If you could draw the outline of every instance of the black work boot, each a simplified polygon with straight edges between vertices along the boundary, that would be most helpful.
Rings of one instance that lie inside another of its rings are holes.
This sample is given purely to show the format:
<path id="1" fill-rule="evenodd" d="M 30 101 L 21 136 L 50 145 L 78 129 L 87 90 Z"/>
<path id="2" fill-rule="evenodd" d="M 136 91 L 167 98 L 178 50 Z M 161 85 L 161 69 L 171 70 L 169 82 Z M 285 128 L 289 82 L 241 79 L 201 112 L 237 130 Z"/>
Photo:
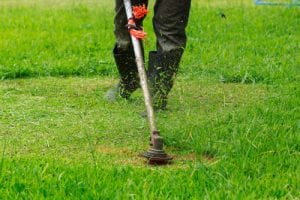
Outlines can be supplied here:
<path id="1" fill-rule="evenodd" d="M 149 53 L 149 64 L 147 72 L 148 79 L 150 92 L 151 93 L 153 106 L 155 111 L 165 110 L 167 106 L 167 97 L 173 86 L 175 76 L 178 70 L 179 65 L 183 52 L 182 48 L 177 50 L 175 50 L 168 52 L 159 52 L 153 51 Z"/>
<path id="2" fill-rule="evenodd" d="M 128 51 L 122 51 L 117 48 L 117 46 L 116 45 L 113 51 L 115 61 L 120 77 L 120 79 L 119 83 L 114 86 L 108 91 L 104 97 L 104 99 L 108 100 L 108 101 L 112 102 L 116 101 L 118 97 L 121 97 L 125 99 L 129 99 L 130 95 L 139 87 L 139 81 L 138 72 L 137 68 L 134 53 L 132 48 Z"/>

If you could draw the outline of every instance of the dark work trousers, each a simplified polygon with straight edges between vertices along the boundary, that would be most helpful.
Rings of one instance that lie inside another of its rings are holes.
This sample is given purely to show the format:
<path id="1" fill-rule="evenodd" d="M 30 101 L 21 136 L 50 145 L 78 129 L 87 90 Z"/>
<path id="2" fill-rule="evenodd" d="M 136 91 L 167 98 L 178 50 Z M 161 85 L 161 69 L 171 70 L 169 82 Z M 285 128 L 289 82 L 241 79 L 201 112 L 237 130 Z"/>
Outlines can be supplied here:
<path id="1" fill-rule="evenodd" d="M 191 2 L 191 0 L 156 0 L 155 4 L 154 11 L 153 25 L 157 40 L 157 51 L 167 52 L 178 49 L 184 49 L 186 44 L 186 36 L 185 29 L 187 25 L 189 13 Z M 123 0 L 116 0 L 115 14 L 116 13 L 114 21 L 115 27 L 116 47 L 122 51 L 132 49 L 130 36 L 126 27 L 127 21 L 126 15 L 123 3 Z M 133 6 L 135 5 L 148 4 L 148 0 L 131 0 Z"/>
<path id="2" fill-rule="evenodd" d="M 177 71 L 182 54 L 186 45 L 186 34 L 185 30 L 188 22 L 189 13 L 191 4 L 191 0 L 156 0 L 154 10 L 153 25 L 156 37 L 156 51 L 150 52 L 149 57 L 149 64 L 147 74 L 150 85 L 150 90 L 153 100 L 155 108 L 161 109 L 165 109 L 167 102 L 167 96 L 173 85 L 173 80 Z M 114 50 L 114 54 L 116 62 L 120 75 L 120 86 L 121 96 L 128 97 L 134 90 L 138 88 L 138 74 L 136 65 L 134 62 L 134 54 L 130 36 L 127 27 L 126 29 L 127 19 L 123 3 L 123 0 L 116 0 L 115 14 L 115 20 L 114 18 L 116 43 Z M 149 0 L 131 0 L 132 6 L 145 4 L 147 6 Z M 142 19 L 136 22 L 138 26 L 142 24 Z"/>

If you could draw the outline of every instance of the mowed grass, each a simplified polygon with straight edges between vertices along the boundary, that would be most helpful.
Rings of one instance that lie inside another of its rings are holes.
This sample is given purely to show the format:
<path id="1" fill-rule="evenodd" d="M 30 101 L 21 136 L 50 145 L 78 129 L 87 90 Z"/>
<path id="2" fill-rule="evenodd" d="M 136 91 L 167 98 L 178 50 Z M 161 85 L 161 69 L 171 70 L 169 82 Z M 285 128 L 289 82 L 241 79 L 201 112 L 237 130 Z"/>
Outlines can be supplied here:
<path id="1" fill-rule="evenodd" d="M 300 38 L 299 21 L 299 9 L 280 7 L 254 7 L 250 1 L 193 2 L 188 33 L 189 41 L 175 85 L 170 95 L 168 111 L 157 114 L 158 126 L 165 139 L 167 152 L 174 156 L 174 161 L 171 165 L 156 167 L 150 166 L 138 155 L 148 148 L 149 130 L 146 119 L 140 118 L 140 112 L 144 110 L 143 99 L 140 89 L 134 94 L 132 100 L 110 104 L 101 99 L 105 93 L 118 79 L 111 52 L 114 43 L 113 30 L 113 1 L 51 1 L 23 0 L 21 1 L 0 1 L 0 77 L 4 79 L 0 83 L 0 199 L 204 199 L 296 199 L 300 197 L 299 130 L 300 126 L 299 51 Z M 150 35 L 145 42 L 146 51 L 154 49 L 155 40 L 151 27 L 151 21 L 148 17 L 144 24 Z"/>

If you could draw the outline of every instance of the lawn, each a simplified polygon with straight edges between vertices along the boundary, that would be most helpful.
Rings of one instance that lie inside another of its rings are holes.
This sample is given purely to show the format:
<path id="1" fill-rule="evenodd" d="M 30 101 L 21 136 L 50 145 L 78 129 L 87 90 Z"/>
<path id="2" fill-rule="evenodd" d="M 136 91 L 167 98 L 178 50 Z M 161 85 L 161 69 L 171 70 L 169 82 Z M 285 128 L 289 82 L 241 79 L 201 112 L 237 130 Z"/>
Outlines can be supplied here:
<path id="1" fill-rule="evenodd" d="M 0 199 L 295 199 L 300 198 L 300 85 L 300 13 L 298 8 L 255 6 L 251 0 L 193 1 L 188 31 L 188 43 L 174 87 L 169 98 L 168 110 L 157 114 L 158 127 L 165 139 L 166 151 L 174 157 L 174 163 L 164 166 L 150 166 L 138 155 L 148 149 L 149 128 L 146 120 L 139 115 L 145 109 L 140 89 L 135 93 L 130 101 L 122 101 L 112 104 L 104 101 L 102 97 L 109 88 L 118 81 L 111 50 L 114 44 L 113 27 L 113 1 L 105 0 L 58 1 L 26 0 L 12 1 L 2 0 L 0 6 Z M 145 44 L 145 51 L 155 49 L 155 39 L 151 25 L 151 12 L 144 24 L 148 34 Z M 154 0 L 149 4 L 152 12 Z"/>

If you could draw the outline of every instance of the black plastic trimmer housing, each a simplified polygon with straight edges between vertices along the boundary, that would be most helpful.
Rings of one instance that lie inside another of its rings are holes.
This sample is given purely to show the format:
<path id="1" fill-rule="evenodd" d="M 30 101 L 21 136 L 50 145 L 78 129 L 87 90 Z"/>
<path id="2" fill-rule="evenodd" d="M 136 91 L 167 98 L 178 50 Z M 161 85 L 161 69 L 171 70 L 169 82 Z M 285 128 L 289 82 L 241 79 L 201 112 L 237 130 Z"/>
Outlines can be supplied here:
<path id="1" fill-rule="evenodd" d="M 158 131 L 153 132 L 151 138 L 150 148 L 147 152 L 143 153 L 143 156 L 148 159 L 148 163 L 151 164 L 161 165 L 165 164 L 169 164 L 173 158 L 167 154 L 164 150 L 163 145 L 163 138 L 160 136 Z"/>

